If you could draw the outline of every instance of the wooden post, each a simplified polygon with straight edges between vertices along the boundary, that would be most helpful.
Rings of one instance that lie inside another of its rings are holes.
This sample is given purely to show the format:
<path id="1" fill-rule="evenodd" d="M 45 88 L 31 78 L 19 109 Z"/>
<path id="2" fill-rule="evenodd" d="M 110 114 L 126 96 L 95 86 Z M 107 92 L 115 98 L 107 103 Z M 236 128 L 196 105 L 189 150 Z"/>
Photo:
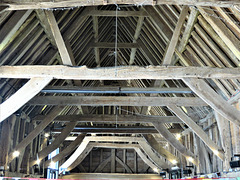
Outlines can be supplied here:
<path id="1" fill-rule="evenodd" d="M 115 173 L 116 168 L 116 164 L 115 161 L 116 163 L 115 159 L 116 153 L 116 149 L 111 149 L 111 173 Z"/>
<path id="2" fill-rule="evenodd" d="M 223 168 L 224 171 L 228 171 L 230 168 L 229 162 L 230 162 L 232 155 L 231 150 L 232 148 L 231 143 L 230 130 L 229 121 L 219 114 L 220 113 L 215 112 L 215 116 L 217 123 L 221 140 L 221 143 L 225 152 L 225 156 Z M 239 142 L 239 138 L 238 136 L 238 140 Z"/>
<path id="3" fill-rule="evenodd" d="M 8 159 L 8 152 L 10 147 L 11 131 L 12 126 L 12 122 L 15 121 L 16 117 L 16 116 L 13 115 L 5 120 L 2 125 L 1 135 L 0 146 L 0 167 L 4 167 L 4 170 L 7 171 Z"/>

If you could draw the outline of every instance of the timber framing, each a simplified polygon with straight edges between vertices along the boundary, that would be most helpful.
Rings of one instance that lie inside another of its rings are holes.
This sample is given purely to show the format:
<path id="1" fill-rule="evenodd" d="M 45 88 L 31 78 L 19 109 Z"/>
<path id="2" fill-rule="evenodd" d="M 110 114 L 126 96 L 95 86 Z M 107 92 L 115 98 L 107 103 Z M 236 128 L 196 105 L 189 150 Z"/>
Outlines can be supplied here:
<path id="1" fill-rule="evenodd" d="M 240 68 L 224 68 L 202 67 L 185 67 L 169 66 L 165 67 L 161 66 L 152 66 L 144 67 L 132 66 L 112 67 L 88 68 L 85 66 L 76 67 L 62 66 L 63 65 L 53 66 L 28 65 L 24 66 L 0 66 L 0 78 L 21 78 L 26 79 L 35 77 L 61 79 L 87 80 L 109 80 L 148 79 L 171 79 L 194 78 L 201 78 L 224 79 L 240 79 L 240 73 L 239 75 Z"/>
<path id="2" fill-rule="evenodd" d="M 58 161 L 60 173 L 64 171 L 91 173 L 150 173 L 163 171 L 174 166 L 183 167 L 193 165 L 193 174 L 220 172 L 226 172 L 230 167 L 229 162 L 234 155 L 240 152 L 239 130 L 240 122 L 240 42 L 240 4 L 239 0 L 110 0 L 91 0 L 87 1 L 73 0 L 0 0 L 0 142 L 0 167 L 5 177 L 14 177 L 10 174 L 22 173 L 30 177 L 46 177 L 46 168 Z M 48 155 L 58 148 L 59 154 L 51 159 L 47 159 Z"/>
<path id="3" fill-rule="evenodd" d="M 207 104 L 199 98 L 195 97 L 144 97 L 124 96 L 120 96 L 122 97 L 116 96 L 80 96 L 76 97 L 72 96 L 37 96 L 30 100 L 27 104 L 28 105 L 71 105 L 92 106 L 100 106 L 107 105 L 112 106 L 110 105 L 128 106 L 126 105 L 133 106 L 166 106 L 175 104 L 178 106 L 207 106 Z"/>
<path id="4" fill-rule="evenodd" d="M 3 0 L 0 5 L 9 6 L 8 10 L 13 10 L 34 9 L 40 9 L 38 8 L 45 9 L 51 8 L 72 7 L 89 6 L 98 5 L 125 4 L 129 4 L 129 2 L 120 0 L 116 1 L 86 1 L 88 2 L 75 0 L 67 1 L 63 0 L 52 2 L 53 1 L 44 0 L 46 1 L 33 2 L 29 0 L 26 0 L 20 3 L 16 0 Z M 233 4 L 240 5 L 239 1 L 229 0 L 226 1 L 222 0 L 202 0 L 198 1 L 184 0 L 174 1 L 176 0 L 163 0 L 159 1 L 151 0 L 140 2 L 136 0 L 134 0 L 130 2 L 132 3 L 130 4 L 141 5 L 152 5 L 171 4 L 186 5 L 207 6 L 211 6 L 228 7 L 232 7 Z"/>
<path id="5" fill-rule="evenodd" d="M 58 116 L 53 120 L 56 122 L 64 122 L 77 121 L 78 123 L 83 122 L 91 122 L 98 123 L 96 122 L 112 123 L 116 122 L 116 116 L 114 115 L 106 115 L 89 114 L 86 114 L 82 115 L 62 115 Z M 152 122 L 171 123 L 180 123 L 181 121 L 178 117 L 174 116 L 154 116 L 148 115 L 150 116 L 144 115 L 146 116 L 136 115 L 118 115 L 118 122 L 121 123 L 145 123 Z M 42 121 L 47 117 L 43 115 L 39 115 L 34 118 L 35 121 Z"/>

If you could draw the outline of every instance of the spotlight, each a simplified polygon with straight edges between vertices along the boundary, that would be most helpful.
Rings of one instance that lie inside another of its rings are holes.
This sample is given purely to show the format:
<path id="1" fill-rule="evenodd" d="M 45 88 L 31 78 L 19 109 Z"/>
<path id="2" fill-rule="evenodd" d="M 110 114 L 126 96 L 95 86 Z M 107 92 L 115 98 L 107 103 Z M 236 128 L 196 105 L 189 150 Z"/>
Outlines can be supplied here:
<path id="1" fill-rule="evenodd" d="M 176 139 L 179 140 L 181 139 L 181 134 L 177 133 L 179 134 L 176 134 Z"/>
<path id="2" fill-rule="evenodd" d="M 14 157 L 18 157 L 20 154 L 20 152 L 18 151 L 14 151 L 13 154 Z"/>
<path id="3" fill-rule="evenodd" d="M 212 150 L 215 155 L 219 155 L 219 151 L 217 150 Z"/>
<path id="4" fill-rule="evenodd" d="M 153 171 L 157 173 L 159 173 L 159 170 L 156 168 L 154 168 Z"/>
<path id="5" fill-rule="evenodd" d="M 187 158 L 189 162 L 193 162 L 194 159 L 191 157 L 189 157 Z"/>
<path id="6" fill-rule="evenodd" d="M 40 164 L 41 160 L 39 158 L 37 161 L 36 159 L 36 164 Z"/>
<path id="7" fill-rule="evenodd" d="M 176 161 L 175 159 L 170 162 L 175 165 L 176 163 L 177 165 L 177 159 Z"/>

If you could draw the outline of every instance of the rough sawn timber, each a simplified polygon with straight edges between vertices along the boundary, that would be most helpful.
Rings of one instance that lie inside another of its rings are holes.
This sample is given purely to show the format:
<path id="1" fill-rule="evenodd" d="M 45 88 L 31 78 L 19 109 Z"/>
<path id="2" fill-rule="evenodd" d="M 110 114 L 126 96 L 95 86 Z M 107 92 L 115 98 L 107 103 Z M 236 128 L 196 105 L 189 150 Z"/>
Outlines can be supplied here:
<path id="1" fill-rule="evenodd" d="M 240 79 L 240 68 L 225 68 L 203 67 L 190 67 L 168 66 L 148 66 L 144 67 L 134 66 L 103 67 L 97 68 L 87 68 L 86 66 L 72 67 L 73 66 L 55 65 L 50 66 L 44 65 L 27 65 L 23 66 L 0 66 L 0 78 L 26 78 L 39 77 L 59 79 L 64 79 L 87 80 L 121 80 L 144 79 L 171 79 L 194 78 L 201 78 L 224 79 Z"/>

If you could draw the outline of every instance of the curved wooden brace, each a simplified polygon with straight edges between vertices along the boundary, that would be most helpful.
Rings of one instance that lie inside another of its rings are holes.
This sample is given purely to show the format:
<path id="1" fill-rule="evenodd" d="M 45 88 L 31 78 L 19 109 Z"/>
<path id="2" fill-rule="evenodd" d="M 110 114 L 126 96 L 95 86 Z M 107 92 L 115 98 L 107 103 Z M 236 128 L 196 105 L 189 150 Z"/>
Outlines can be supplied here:
<path id="1" fill-rule="evenodd" d="M 72 167 L 72 165 L 84 151 L 89 143 L 89 141 L 83 141 L 75 151 L 70 157 L 70 158 L 61 165 L 59 169 L 59 173 L 60 173 L 66 170 L 69 171 L 69 168 L 71 171 L 70 166 Z"/>
<path id="2" fill-rule="evenodd" d="M 195 158 L 194 154 L 190 151 L 182 144 L 177 140 L 173 134 L 169 132 L 165 126 L 161 123 L 153 123 L 153 124 L 160 134 L 174 147 L 182 154 L 186 157 L 187 160 L 192 161 L 193 164 L 198 165 L 198 161 L 197 158 Z"/>
<path id="3" fill-rule="evenodd" d="M 175 162 L 176 160 L 178 165 L 180 162 L 179 158 L 175 156 L 167 150 L 162 147 L 156 140 L 153 136 L 154 135 L 148 134 L 143 134 L 143 138 L 144 137 L 146 141 L 151 147 L 152 148 L 163 157 L 167 159 L 167 160 L 173 164 L 175 164 L 174 160 Z"/>
<path id="4" fill-rule="evenodd" d="M 45 161 L 44 166 L 44 167 L 48 167 L 49 166 L 51 162 L 56 162 L 61 160 L 65 157 L 69 155 L 80 143 L 81 145 L 81 143 L 85 137 L 85 134 L 80 134 L 73 142 L 62 151 L 57 155 L 55 156 L 50 160 Z"/>
<path id="5" fill-rule="evenodd" d="M 62 131 L 56 138 L 52 143 L 45 148 L 39 152 L 38 151 L 38 156 L 39 160 L 41 160 L 47 156 L 53 151 L 59 147 L 59 146 L 66 138 L 72 131 L 76 125 L 78 123 L 76 122 L 69 122 L 67 125 Z M 37 163 L 36 160 L 37 162 L 37 157 L 34 157 L 36 158 L 32 160 L 29 164 L 30 168 L 31 167 Z"/>
<path id="6" fill-rule="evenodd" d="M 229 103 L 226 101 L 211 88 L 203 79 L 191 78 L 183 78 L 184 83 L 204 101 L 210 106 L 217 112 L 227 119 L 232 122 L 238 126 L 240 126 L 240 111 L 239 111 Z"/>
<path id="7" fill-rule="evenodd" d="M 93 147 L 92 145 L 88 144 L 86 148 L 84 150 L 79 156 L 80 157 L 76 157 L 78 158 L 67 168 L 67 171 L 69 171 L 73 169 L 80 164 L 91 151 Z"/>
<path id="8" fill-rule="evenodd" d="M 99 164 L 95 170 L 94 169 L 94 173 L 96 173 L 101 172 L 104 167 L 111 161 L 111 156 L 109 156 L 109 157 Z"/>
<path id="9" fill-rule="evenodd" d="M 190 127 L 195 134 L 208 146 L 219 158 L 224 161 L 224 154 L 222 148 L 221 148 L 212 141 L 204 131 L 201 127 L 200 127 L 188 116 L 178 107 L 174 105 L 170 105 L 172 106 L 168 106 L 168 107 L 172 112 L 176 114 L 176 116 L 180 118 L 183 122 Z"/>
<path id="10" fill-rule="evenodd" d="M 159 169 L 156 165 L 151 162 L 152 161 L 148 159 L 146 155 L 142 152 L 140 148 L 134 148 L 134 149 L 141 158 L 147 165 L 153 169 Z"/>
<path id="11" fill-rule="evenodd" d="M 118 157 L 116 155 L 115 159 L 121 166 L 125 168 L 128 173 L 133 173 L 133 172 L 129 166 L 125 163 Z"/>
<path id="12" fill-rule="evenodd" d="M 140 147 L 143 149 L 143 150 L 154 163 L 160 168 L 166 169 L 166 168 L 170 169 L 172 167 L 163 160 L 158 157 L 152 150 L 150 145 L 145 142 L 139 142 Z"/>
<path id="13" fill-rule="evenodd" d="M 49 124 L 63 111 L 64 107 L 60 106 L 56 106 L 58 107 L 54 107 L 53 109 L 44 119 L 34 130 L 29 133 L 27 137 L 22 140 L 12 151 L 9 155 L 8 163 L 9 163 L 15 158 L 13 154 L 14 151 L 18 151 L 20 152 L 24 150 L 33 140 L 36 137 L 45 129 L 48 125 Z"/>
<path id="14" fill-rule="evenodd" d="M 41 77 L 43 78 L 36 77 L 32 77 L 29 81 L 14 94 L 9 98 L 6 100 L 1 104 L 0 105 L 0 122 L 7 118 L 8 117 L 20 108 L 37 94 L 54 78 L 48 77 Z"/>

